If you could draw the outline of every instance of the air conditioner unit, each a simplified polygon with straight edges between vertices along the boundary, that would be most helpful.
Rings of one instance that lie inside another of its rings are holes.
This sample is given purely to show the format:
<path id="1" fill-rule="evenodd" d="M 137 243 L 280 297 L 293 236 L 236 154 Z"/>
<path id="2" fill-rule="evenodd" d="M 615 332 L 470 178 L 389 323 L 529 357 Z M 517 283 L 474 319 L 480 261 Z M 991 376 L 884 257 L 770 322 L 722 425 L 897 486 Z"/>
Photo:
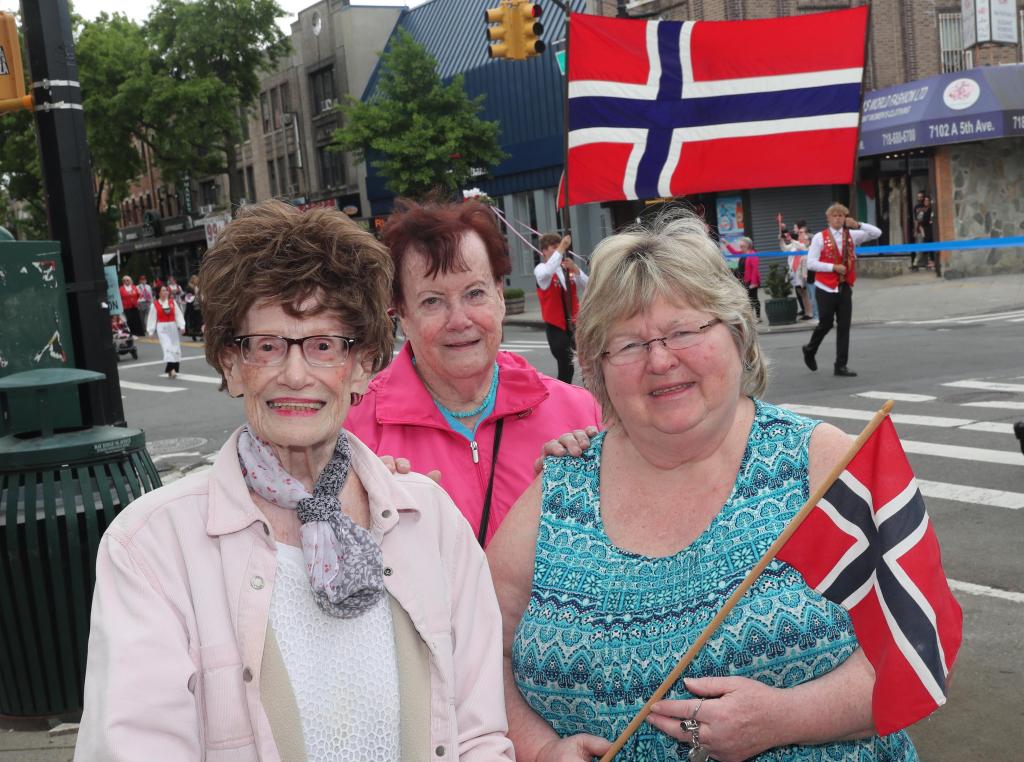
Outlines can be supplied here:
<path id="1" fill-rule="evenodd" d="M 321 111 L 326 111 L 331 109 L 334 107 L 335 103 L 333 98 L 327 98 L 322 101 L 321 106 Z"/>
<path id="2" fill-rule="evenodd" d="M 214 207 L 213 203 L 199 206 L 199 211 L 200 215 L 204 217 L 210 215 L 213 211 Z"/>

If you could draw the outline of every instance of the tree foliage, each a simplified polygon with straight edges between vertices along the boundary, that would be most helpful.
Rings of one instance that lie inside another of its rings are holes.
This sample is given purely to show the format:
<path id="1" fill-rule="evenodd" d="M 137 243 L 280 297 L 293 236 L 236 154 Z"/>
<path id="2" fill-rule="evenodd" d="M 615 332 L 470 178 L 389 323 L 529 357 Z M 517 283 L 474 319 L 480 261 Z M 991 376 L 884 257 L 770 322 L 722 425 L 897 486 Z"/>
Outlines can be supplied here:
<path id="1" fill-rule="evenodd" d="M 438 74 L 436 61 L 405 29 L 400 29 L 390 47 L 381 57 L 376 97 L 366 103 L 350 97 L 342 107 L 347 122 L 333 134 L 333 150 L 353 151 L 370 162 L 385 178 L 389 189 L 395 194 L 416 198 L 441 189 L 449 194 L 464 186 L 476 168 L 491 168 L 504 158 L 498 139 L 499 123 L 480 120 L 484 96 L 470 99 L 465 92 L 461 74 L 445 85 Z"/>

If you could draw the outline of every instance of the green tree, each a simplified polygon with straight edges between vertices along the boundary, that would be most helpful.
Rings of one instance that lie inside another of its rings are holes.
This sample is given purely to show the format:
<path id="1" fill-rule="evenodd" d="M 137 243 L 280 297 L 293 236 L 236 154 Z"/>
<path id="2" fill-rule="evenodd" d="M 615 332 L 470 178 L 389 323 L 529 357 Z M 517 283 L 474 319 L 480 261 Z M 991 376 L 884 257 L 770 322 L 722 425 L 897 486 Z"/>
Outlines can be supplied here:
<path id="1" fill-rule="evenodd" d="M 395 194 L 415 198 L 424 196 L 439 189 L 451 193 L 464 186 L 475 168 L 490 168 L 505 158 L 498 141 L 499 124 L 478 118 L 483 107 L 484 95 L 471 99 L 466 95 L 461 74 L 445 85 L 438 74 L 436 61 L 405 29 L 400 29 L 389 49 L 382 54 L 376 96 L 366 103 L 349 96 L 341 107 L 345 116 L 345 125 L 334 132 L 331 150 L 354 151 L 361 159 L 371 152 L 380 158 L 371 158 L 371 165 L 385 177 L 389 189 Z"/>
<path id="2" fill-rule="evenodd" d="M 191 155 L 219 166 L 207 171 L 222 171 L 228 174 L 230 201 L 235 205 L 243 194 L 239 186 L 235 147 L 240 138 L 239 115 L 251 105 L 260 91 L 260 70 L 270 70 L 290 51 L 290 42 L 277 25 L 276 19 L 284 14 L 275 0 L 160 0 L 146 22 L 147 35 L 165 67 L 166 75 L 185 87 L 165 89 L 152 103 L 160 113 L 172 115 L 172 132 L 187 143 Z M 203 109 L 186 111 L 187 105 L 193 99 L 205 99 L 207 104 Z M 160 138 L 173 139 L 173 134 Z"/>
<path id="3" fill-rule="evenodd" d="M 0 115 L 0 207 L 1 223 L 20 239 L 49 239 L 47 216 L 43 192 L 38 144 L 33 115 L 27 111 L 21 110 Z"/>

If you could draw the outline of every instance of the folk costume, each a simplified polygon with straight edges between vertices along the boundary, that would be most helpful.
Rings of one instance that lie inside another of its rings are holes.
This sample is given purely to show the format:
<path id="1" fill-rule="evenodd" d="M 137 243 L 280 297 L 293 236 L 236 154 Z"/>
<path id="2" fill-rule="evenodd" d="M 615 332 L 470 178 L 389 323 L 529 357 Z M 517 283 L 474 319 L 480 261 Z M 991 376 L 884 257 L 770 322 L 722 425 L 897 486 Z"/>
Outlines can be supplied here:
<path id="1" fill-rule="evenodd" d="M 557 363 L 557 376 L 560 381 L 571 384 L 574 373 L 573 362 L 573 328 L 579 308 L 579 295 L 585 288 L 588 281 L 588 275 L 580 268 L 567 279 L 562 265 L 563 253 L 557 249 L 546 262 L 539 263 L 534 270 L 538 295 L 549 347 Z"/>
<path id="2" fill-rule="evenodd" d="M 174 299 L 156 300 L 149 313 L 147 321 L 147 334 L 151 335 L 155 332 L 161 344 L 165 366 L 164 372 L 173 377 L 179 372 L 181 356 L 180 334 L 185 328 L 184 318 Z"/>

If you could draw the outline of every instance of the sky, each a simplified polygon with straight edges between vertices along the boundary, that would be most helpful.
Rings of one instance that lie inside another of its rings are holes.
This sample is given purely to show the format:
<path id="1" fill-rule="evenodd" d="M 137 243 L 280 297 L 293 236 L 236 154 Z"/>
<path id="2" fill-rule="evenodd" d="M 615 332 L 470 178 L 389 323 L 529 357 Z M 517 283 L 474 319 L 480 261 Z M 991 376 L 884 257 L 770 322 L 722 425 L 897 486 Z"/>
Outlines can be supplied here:
<path id="1" fill-rule="evenodd" d="M 93 19 L 103 11 L 110 13 L 122 13 L 135 20 L 141 22 L 147 17 L 152 7 L 156 4 L 155 0 L 73 0 L 75 12 L 87 19 Z M 315 4 L 316 0 L 277 0 L 279 5 L 288 15 L 279 19 L 278 23 L 286 34 L 290 34 L 290 25 L 297 17 L 299 11 Z M 354 0 L 353 5 L 384 5 L 399 6 L 406 5 L 413 7 L 420 5 L 424 0 Z M 20 4 L 19 0 L 0 0 L 0 11 L 16 12 Z"/>

